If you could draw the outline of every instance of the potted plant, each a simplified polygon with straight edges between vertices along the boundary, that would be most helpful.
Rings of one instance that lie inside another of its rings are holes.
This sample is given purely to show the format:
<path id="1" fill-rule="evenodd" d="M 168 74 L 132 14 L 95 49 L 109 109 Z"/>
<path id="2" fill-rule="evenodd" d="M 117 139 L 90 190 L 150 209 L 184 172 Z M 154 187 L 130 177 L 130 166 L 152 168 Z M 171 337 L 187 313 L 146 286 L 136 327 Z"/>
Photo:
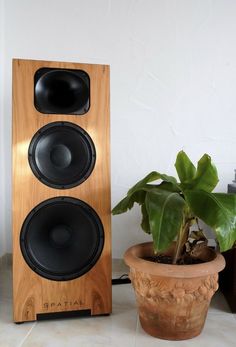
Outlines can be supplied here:
<path id="1" fill-rule="evenodd" d="M 236 239 L 236 194 L 212 193 L 218 182 L 217 170 L 213 164 L 209 155 L 205 154 L 200 159 L 196 168 L 184 151 L 180 151 L 177 156 L 175 167 L 179 178 L 179 182 L 173 177 L 153 171 L 129 190 L 126 197 L 115 206 L 112 211 L 113 215 L 123 213 L 132 208 L 135 202 L 141 206 L 142 216 L 141 228 L 147 233 L 151 234 L 153 242 L 136 245 L 127 250 L 124 257 L 125 261 L 130 266 L 130 277 L 135 290 L 141 324 L 144 330 L 151 335 L 164 339 L 179 340 L 191 338 L 200 334 L 204 324 L 210 300 L 218 287 L 218 272 L 224 268 L 225 264 L 223 256 L 218 252 L 207 246 L 207 240 L 198 223 L 199 218 L 214 230 L 220 251 L 225 251 L 233 246 Z M 162 181 L 153 184 L 157 179 Z M 196 226 L 196 230 L 192 229 Z"/>

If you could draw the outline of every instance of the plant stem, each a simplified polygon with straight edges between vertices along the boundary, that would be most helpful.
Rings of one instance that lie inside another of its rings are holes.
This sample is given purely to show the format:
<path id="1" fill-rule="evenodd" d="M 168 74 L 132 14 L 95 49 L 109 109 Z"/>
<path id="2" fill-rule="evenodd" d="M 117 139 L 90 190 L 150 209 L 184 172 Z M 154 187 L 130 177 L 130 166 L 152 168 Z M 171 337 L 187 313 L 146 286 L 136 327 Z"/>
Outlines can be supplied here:
<path id="1" fill-rule="evenodd" d="M 196 218 L 196 223 L 199 231 L 202 231 L 199 224 L 198 218 Z"/>
<path id="2" fill-rule="evenodd" d="M 192 221 L 188 219 L 188 220 L 183 223 L 183 226 L 180 231 L 177 238 L 175 252 L 173 259 L 172 264 L 176 264 L 177 262 L 177 261 L 182 253 L 183 249 L 184 246 L 187 241 L 189 233 L 189 229 L 191 222 Z"/>

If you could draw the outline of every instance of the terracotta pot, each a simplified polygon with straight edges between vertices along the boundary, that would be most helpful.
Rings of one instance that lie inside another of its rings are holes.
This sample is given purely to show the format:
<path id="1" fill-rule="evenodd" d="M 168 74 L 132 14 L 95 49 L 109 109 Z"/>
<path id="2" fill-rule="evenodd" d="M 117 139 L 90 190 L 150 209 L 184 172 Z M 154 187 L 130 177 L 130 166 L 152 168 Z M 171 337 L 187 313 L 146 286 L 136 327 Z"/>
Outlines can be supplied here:
<path id="1" fill-rule="evenodd" d="M 139 309 L 139 314 L 140 322 L 144 330 L 150 335 L 164 339 L 173 340 L 180 340 L 192 338 L 200 334 L 203 329 L 208 309 L 212 296 L 218 288 L 218 272 L 222 270 L 225 265 L 225 261 L 222 255 L 209 248 L 207 256 L 206 263 L 190 265 L 174 265 L 154 263 L 141 258 L 153 255 L 153 248 L 151 242 L 136 245 L 128 249 L 124 256 L 125 262 L 130 268 L 130 277 L 136 294 L 136 298 Z M 170 255 L 173 251 L 173 246 L 166 254 Z"/>

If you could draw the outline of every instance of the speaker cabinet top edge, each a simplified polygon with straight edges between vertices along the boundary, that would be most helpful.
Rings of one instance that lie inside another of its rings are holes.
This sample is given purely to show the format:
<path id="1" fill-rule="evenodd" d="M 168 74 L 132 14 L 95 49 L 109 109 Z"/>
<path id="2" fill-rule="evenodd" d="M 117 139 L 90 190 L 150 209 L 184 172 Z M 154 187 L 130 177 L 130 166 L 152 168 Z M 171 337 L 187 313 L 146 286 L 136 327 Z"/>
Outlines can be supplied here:
<path id="1" fill-rule="evenodd" d="M 96 64 L 86 63 L 74 62 L 58 61 L 54 61 L 40 60 L 28 59 L 14 58 L 12 59 L 12 63 L 13 65 L 24 64 L 32 64 L 39 67 L 53 67 L 69 69 L 70 68 L 81 68 L 98 67 L 109 69 L 110 67 L 110 65 L 106 64 Z"/>
<path id="2" fill-rule="evenodd" d="M 15 111 L 19 112 L 19 103 L 24 109 L 24 113 L 27 105 L 28 113 L 28 119 L 33 113 L 37 112 L 41 115 L 69 115 L 67 116 L 90 114 L 96 112 L 94 111 L 109 113 L 109 81 L 110 69 L 109 65 L 89 64 L 37 60 L 17 59 L 13 59 L 13 99 L 13 103 L 18 105 Z M 98 101 L 100 105 L 98 108 Z"/>

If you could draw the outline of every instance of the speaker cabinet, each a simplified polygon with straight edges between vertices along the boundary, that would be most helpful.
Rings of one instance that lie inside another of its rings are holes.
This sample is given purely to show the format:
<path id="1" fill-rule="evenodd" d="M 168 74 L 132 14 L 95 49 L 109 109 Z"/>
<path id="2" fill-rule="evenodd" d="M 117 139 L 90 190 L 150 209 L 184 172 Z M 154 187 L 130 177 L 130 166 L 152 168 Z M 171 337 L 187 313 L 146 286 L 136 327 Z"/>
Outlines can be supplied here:
<path id="1" fill-rule="evenodd" d="M 15 323 L 53 317 L 109 314 L 111 310 L 111 244 L 110 201 L 110 162 L 109 135 L 110 131 L 109 114 L 109 66 L 84 64 L 13 59 L 13 144 L 12 149 L 13 163 L 13 302 Z"/>

